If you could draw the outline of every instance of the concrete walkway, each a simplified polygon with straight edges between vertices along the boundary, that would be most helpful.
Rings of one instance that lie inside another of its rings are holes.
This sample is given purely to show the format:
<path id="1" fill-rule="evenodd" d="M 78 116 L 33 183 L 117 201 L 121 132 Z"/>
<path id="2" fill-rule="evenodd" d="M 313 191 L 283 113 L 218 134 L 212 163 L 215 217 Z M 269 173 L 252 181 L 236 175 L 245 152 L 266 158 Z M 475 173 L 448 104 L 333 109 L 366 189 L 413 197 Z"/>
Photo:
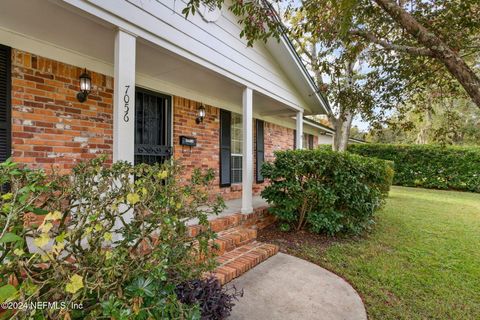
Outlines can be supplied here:
<path id="1" fill-rule="evenodd" d="M 244 288 L 244 297 L 239 299 L 233 309 L 232 314 L 229 320 L 237 320 L 241 319 L 250 320 L 308 320 L 312 319 L 331 320 L 363 320 L 367 319 L 365 308 L 358 294 L 346 281 L 332 273 L 316 265 L 301 259 L 285 254 L 279 253 L 230 283 L 234 285 L 239 289 Z"/>

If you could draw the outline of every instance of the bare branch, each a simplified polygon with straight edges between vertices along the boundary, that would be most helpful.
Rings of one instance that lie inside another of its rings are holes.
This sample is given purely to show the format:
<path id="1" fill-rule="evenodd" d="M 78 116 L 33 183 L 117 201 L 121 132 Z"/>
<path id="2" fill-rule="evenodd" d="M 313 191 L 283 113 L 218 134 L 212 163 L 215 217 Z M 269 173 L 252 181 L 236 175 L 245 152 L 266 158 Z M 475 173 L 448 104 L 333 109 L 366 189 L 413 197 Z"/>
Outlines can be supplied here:
<path id="1" fill-rule="evenodd" d="M 304 43 L 300 43 L 302 42 L 296 37 L 291 37 L 292 40 L 296 43 L 302 54 L 306 55 L 311 62 L 312 58 L 312 57 L 310 53 L 307 49 Z"/>
<path id="2" fill-rule="evenodd" d="M 418 56 L 426 56 L 433 57 L 433 53 L 430 49 L 409 46 L 393 44 L 385 40 L 380 39 L 373 34 L 369 32 L 356 29 L 354 29 L 349 31 L 350 34 L 358 36 L 363 38 L 368 41 L 379 45 L 388 50 L 407 52 L 407 53 Z"/>

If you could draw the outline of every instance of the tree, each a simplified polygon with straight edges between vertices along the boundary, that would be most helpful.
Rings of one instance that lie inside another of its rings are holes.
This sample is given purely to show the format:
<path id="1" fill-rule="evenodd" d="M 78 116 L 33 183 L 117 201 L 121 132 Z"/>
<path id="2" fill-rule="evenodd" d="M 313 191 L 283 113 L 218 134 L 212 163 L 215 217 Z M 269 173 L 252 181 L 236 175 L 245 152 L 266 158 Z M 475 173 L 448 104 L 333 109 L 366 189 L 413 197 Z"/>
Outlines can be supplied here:
<path id="1" fill-rule="evenodd" d="M 438 90 L 432 90 L 424 94 L 427 98 L 423 97 L 418 103 L 424 102 L 426 105 L 408 103 L 403 109 L 392 116 L 388 125 L 378 130 L 371 130 L 368 136 L 368 140 L 373 142 L 396 143 L 432 144 L 451 145 L 479 145 L 480 139 L 480 112 L 471 100 L 445 96 L 441 94 Z"/>
<path id="2" fill-rule="evenodd" d="M 380 68 L 373 68 L 369 66 L 370 50 L 357 41 L 349 41 L 333 38 L 327 33 L 304 33 L 305 25 L 310 23 L 301 9 L 285 15 L 286 23 L 292 26 L 289 31 L 294 43 L 304 62 L 313 74 L 320 90 L 327 96 L 332 109 L 327 112 L 328 119 L 335 132 L 333 137 L 332 150 L 341 152 L 346 151 L 349 139 L 352 122 L 354 117 L 359 115 L 373 123 L 381 121 L 383 113 L 378 111 L 380 109 L 384 111 L 392 108 L 399 102 L 400 96 L 386 86 L 393 80 L 388 77 L 382 76 Z M 331 24 L 332 20 L 327 17 L 323 20 L 323 25 Z"/>
<path id="3" fill-rule="evenodd" d="M 349 33 L 358 35 L 367 40 L 380 45 L 386 49 L 391 50 L 404 50 L 410 54 L 424 56 L 433 58 L 442 63 L 451 74 L 455 77 L 478 107 L 480 107 L 480 80 L 471 67 L 469 67 L 456 48 L 447 44 L 447 39 L 443 40 L 441 35 L 437 35 L 434 30 L 429 30 L 414 16 L 414 12 L 410 13 L 402 4 L 409 2 L 413 5 L 413 1 L 402 1 L 398 4 L 392 0 L 375 0 L 376 3 L 405 31 L 417 42 L 417 46 L 413 47 L 394 47 L 389 43 L 375 37 L 375 35 L 364 30 L 358 29 L 350 30 Z M 451 1 L 452 3 L 456 2 L 464 9 L 476 9 L 480 14 L 480 4 L 476 1 L 467 1 Z M 476 31 L 477 37 L 480 30 L 480 25 L 478 17 L 472 14 L 475 12 L 467 10 L 468 18 L 472 20 L 472 31 Z M 431 1 L 431 5 L 430 9 L 439 9 L 444 13 L 445 11 L 441 9 L 445 1 Z M 428 6 L 428 1 L 423 4 Z M 449 6 L 444 6 L 449 10 Z M 471 36 L 475 37 L 475 33 Z"/>
<path id="4" fill-rule="evenodd" d="M 290 10 L 301 10 L 308 21 L 303 27 L 303 32 L 319 35 L 329 35 L 333 39 L 345 41 L 357 41 L 371 48 L 371 53 L 377 52 L 373 65 L 383 66 L 385 72 L 389 72 L 414 94 L 431 84 L 436 82 L 451 83 L 453 78 L 457 81 L 475 104 L 480 108 L 480 80 L 475 70 L 480 48 L 480 3 L 476 0 L 400 0 L 396 1 L 392 0 L 305 0 L 297 6 L 297 2 L 290 3 Z M 229 9 L 239 17 L 239 21 L 244 27 L 241 35 L 246 37 L 250 44 L 259 39 L 266 41 L 273 36 L 278 36 L 285 28 L 275 18 L 270 6 L 264 1 L 252 1 L 234 0 Z M 210 5 L 222 6 L 224 0 L 189 0 L 184 11 L 187 15 L 196 10 L 201 2 Z"/>

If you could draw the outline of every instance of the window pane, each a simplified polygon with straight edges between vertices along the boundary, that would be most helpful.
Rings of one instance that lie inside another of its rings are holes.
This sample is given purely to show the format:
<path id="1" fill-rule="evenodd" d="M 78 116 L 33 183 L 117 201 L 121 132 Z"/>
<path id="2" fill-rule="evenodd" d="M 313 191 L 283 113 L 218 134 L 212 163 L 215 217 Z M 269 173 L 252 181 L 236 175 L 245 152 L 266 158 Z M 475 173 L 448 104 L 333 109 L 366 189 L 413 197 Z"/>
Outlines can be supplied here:
<path id="1" fill-rule="evenodd" d="M 242 161 L 243 139 L 242 117 L 240 114 L 232 113 L 231 130 L 231 151 L 232 155 L 231 166 L 231 175 L 232 183 L 242 183 Z"/>
<path id="2" fill-rule="evenodd" d="M 232 155 L 232 163 L 231 167 L 232 173 L 231 175 L 232 183 L 241 183 L 242 181 L 242 156 L 236 155 Z"/>
<path id="3" fill-rule="evenodd" d="M 231 131 L 232 147 L 232 151 L 231 149 L 232 154 L 242 154 L 242 140 L 243 136 L 242 125 L 242 116 L 238 114 L 232 113 Z"/>

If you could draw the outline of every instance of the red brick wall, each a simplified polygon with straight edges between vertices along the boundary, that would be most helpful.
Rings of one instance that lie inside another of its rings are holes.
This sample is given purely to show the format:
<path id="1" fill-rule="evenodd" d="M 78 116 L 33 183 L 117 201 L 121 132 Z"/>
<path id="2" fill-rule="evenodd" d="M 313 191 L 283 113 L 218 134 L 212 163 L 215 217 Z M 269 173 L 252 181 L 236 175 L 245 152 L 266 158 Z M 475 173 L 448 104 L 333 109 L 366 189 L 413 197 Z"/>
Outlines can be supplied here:
<path id="1" fill-rule="evenodd" d="M 281 150 L 288 150 L 294 148 L 294 130 L 287 128 L 274 124 L 266 122 L 264 130 L 265 148 L 265 161 L 272 161 L 274 158 L 274 151 Z"/>
<path id="2" fill-rule="evenodd" d="M 194 168 L 200 168 L 205 169 L 210 168 L 214 169 L 216 177 L 211 190 L 212 194 L 221 194 L 225 200 L 233 199 L 241 197 L 241 185 L 233 185 L 229 187 L 220 188 L 219 183 L 219 134 L 220 130 L 219 115 L 220 109 L 210 106 L 206 106 L 206 116 L 202 123 L 197 125 L 195 121 L 197 114 L 197 110 L 199 103 L 191 100 L 179 97 L 173 97 L 173 132 L 174 158 L 180 161 L 184 168 L 185 178 L 189 177 Z M 193 147 L 183 146 L 179 144 L 181 135 L 195 137 L 197 140 L 197 146 Z"/>
<path id="3" fill-rule="evenodd" d="M 79 87 L 78 78 L 82 71 L 80 68 L 14 49 L 12 53 L 12 146 L 13 160 L 22 163 L 26 163 L 33 167 L 51 168 L 52 166 L 66 172 L 79 160 L 87 160 L 103 153 L 108 154 L 110 159 L 112 154 L 112 133 L 113 78 L 95 73 L 90 73 L 92 80 L 92 92 L 85 103 L 79 103 L 76 98 Z"/>
<path id="4" fill-rule="evenodd" d="M 219 187 L 219 132 L 220 128 L 219 117 L 219 109 L 211 106 L 206 106 L 206 117 L 202 123 L 197 125 L 195 121 L 197 114 L 198 103 L 194 101 L 175 96 L 173 100 L 174 118 L 173 140 L 174 144 L 174 158 L 180 161 L 184 167 L 185 173 L 185 177 L 188 177 L 194 168 L 211 168 L 215 170 L 216 176 L 212 190 L 212 193 L 221 194 L 226 200 L 231 199 L 240 198 L 242 189 L 240 184 L 222 188 Z M 265 122 L 264 132 L 265 146 L 265 160 L 269 161 L 273 160 L 273 152 L 277 150 L 293 149 L 293 129 L 285 128 L 271 123 Z M 190 136 L 197 138 L 197 147 L 180 146 L 179 140 L 181 135 Z M 258 184 L 254 181 L 253 189 L 255 194 L 259 194 L 264 187 L 264 183 Z M 254 129 L 254 139 L 256 134 Z"/>

